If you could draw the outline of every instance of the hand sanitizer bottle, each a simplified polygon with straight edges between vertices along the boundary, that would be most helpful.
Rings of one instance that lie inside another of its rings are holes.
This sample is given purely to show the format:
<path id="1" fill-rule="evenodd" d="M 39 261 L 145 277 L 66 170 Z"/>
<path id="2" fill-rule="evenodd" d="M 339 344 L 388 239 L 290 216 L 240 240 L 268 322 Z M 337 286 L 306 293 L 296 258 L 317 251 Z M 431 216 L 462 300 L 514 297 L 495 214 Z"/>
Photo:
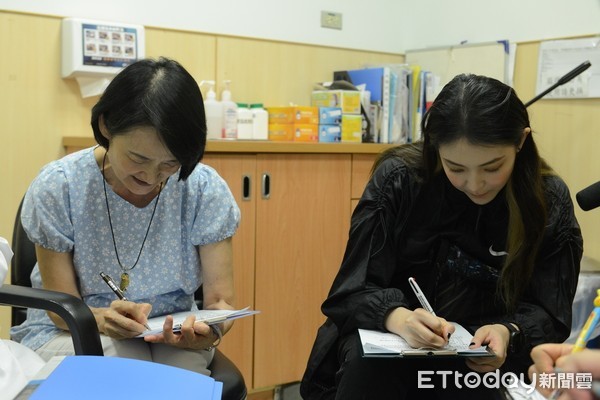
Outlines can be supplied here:
<path id="1" fill-rule="evenodd" d="M 223 107 L 221 102 L 217 101 L 214 89 L 215 81 L 202 81 L 200 85 L 205 83 L 209 85 L 209 88 L 204 105 L 206 117 L 207 133 L 207 139 L 212 140 L 221 138 L 223 125 Z"/>
<path id="2" fill-rule="evenodd" d="M 223 110 L 222 119 L 223 123 L 222 128 L 222 133 L 221 137 L 224 139 L 237 139 L 237 104 L 232 101 L 232 97 L 231 92 L 229 86 L 231 82 L 230 80 L 224 80 L 225 88 L 222 93 L 221 97 Z"/>

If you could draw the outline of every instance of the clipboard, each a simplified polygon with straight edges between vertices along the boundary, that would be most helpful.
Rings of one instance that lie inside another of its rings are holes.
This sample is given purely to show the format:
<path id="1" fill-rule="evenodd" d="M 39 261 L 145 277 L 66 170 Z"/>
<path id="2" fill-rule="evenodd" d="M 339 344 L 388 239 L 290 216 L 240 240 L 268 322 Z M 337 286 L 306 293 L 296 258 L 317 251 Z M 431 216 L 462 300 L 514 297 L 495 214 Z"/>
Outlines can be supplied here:
<path id="1" fill-rule="evenodd" d="M 471 350 L 469 347 L 473 337 L 464 327 L 457 323 L 453 322 L 455 329 L 448 345 L 442 348 L 413 348 L 401 337 L 395 334 L 371 330 L 360 329 L 358 330 L 362 346 L 363 357 L 403 358 L 424 357 L 491 357 L 496 355 L 486 346 L 482 346 Z"/>

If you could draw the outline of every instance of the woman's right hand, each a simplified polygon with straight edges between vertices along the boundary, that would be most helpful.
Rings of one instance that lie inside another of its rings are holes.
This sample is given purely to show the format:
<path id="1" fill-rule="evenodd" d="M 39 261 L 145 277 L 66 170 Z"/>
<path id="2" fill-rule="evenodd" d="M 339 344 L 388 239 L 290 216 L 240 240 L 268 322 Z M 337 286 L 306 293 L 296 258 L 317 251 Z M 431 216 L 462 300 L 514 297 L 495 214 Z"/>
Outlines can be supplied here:
<path id="1" fill-rule="evenodd" d="M 116 300 L 111 303 L 110 308 L 96 308 L 92 309 L 98 324 L 99 331 L 112 338 L 119 339 L 123 339 L 135 337 L 146 330 L 144 324 L 147 324 L 148 316 L 152 308 L 151 304 L 145 303 L 137 303 L 129 301 Z"/>
<path id="2" fill-rule="evenodd" d="M 395 333 L 404 338 L 411 347 L 415 348 L 426 347 L 439 348 L 445 346 L 448 342 L 450 336 L 455 330 L 454 326 L 444 319 L 436 316 L 421 308 L 418 308 L 413 311 L 403 307 L 399 307 L 392 311 L 388 316 L 385 322 L 385 326 L 388 331 Z"/>

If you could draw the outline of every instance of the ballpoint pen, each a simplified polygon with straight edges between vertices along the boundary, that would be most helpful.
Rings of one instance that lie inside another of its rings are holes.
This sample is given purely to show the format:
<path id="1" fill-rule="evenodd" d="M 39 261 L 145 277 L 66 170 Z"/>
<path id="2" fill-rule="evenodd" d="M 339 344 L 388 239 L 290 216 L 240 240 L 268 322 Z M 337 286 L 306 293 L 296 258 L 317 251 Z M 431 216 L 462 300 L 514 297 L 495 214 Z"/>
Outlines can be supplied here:
<path id="1" fill-rule="evenodd" d="M 591 334 L 594 332 L 595 328 L 600 320 L 600 288 L 597 291 L 597 296 L 594 300 L 593 304 L 594 308 L 591 312 L 578 337 L 572 349 L 571 353 L 576 353 L 581 351 L 586 348 L 587 343 L 590 338 Z M 549 398 L 551 400 L 555 400 L 559 397 L 562 392 L 558 390 L 554 390 Z"/>
<path id="2" fill-rule="evenodd" d="M 117 296 L 120 300 L 128 301 L 128 300 L 125 296 L 121 290 L 115 283 L 110 276 L 104 273 L 105 272 L 100 272 L 100 275 L 110 288 Z M 146 322 L 145 324 L 143 324 L 147 330 L 150 330 L 150 328 Z"/>
<path id="3" fill-rule="evenodd" d="M 433 315 L 435 316 L 436 315 L 431 306 L 427 300 L 424 294 L 417 283 L 414 278 L 410 277 L 408 280 L 411 287 L 420 303 L 422 307 Z"/>

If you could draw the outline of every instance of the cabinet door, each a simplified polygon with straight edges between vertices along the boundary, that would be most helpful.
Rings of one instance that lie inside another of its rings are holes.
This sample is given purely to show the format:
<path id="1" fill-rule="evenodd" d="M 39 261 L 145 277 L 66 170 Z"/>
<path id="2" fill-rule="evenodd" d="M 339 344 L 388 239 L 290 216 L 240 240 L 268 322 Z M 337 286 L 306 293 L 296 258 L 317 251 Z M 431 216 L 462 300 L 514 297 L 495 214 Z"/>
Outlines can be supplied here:
<path id="1" fill-rule="evenodd" d="M 255 317 L 255 350 L 254 388 L 266 387 L 301 380 L 318 328 L 325 320 L 319 308 L 326 297 L 341 261 L 348 236 L 350 213 L 350 185 L 351 163 L 350 155 L 316 154 L 287 154 L 277 155 L 259 154 L 257 158 L 257 174 L 269 176 L 269 199 L 257 196 L 255 307 L 262 312 Z"/>
<path id="2" fill-rule="evenodd" d="M 236 155 L 207 153 L 202 162 L 215 168 L 228 184 L 241 211 L 241 220 L 239 228 L 232 240 L 233 252 L 235 296 L 235 308 L 241 308 L 248 306 L 255 309 L 254 300 L 255 214 L 256 192 L 253 186 L 255 178 L 256 160 L 255 155 Z M 235 321 L 233 328 L 226 336 L 219 348 L 224 353 L 228 356 L 241 371 L 248 387 L 252 388 L 254 317 L 247 317 Z M 245 195 L 243 185 L 250 183 L 250 193 Z M 246 178 L 249 182 L 245 183 Z"/>

